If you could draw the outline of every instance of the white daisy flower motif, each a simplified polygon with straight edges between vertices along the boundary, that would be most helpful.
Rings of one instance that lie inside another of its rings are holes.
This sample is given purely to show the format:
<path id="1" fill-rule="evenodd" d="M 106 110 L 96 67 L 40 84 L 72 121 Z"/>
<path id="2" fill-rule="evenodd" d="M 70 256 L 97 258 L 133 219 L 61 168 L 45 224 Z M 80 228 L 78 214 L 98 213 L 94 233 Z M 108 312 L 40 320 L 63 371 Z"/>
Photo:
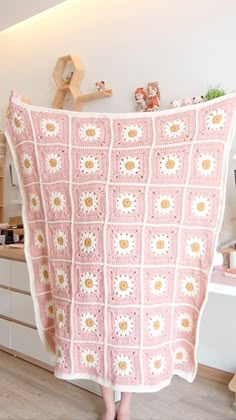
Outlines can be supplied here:
<path id="1" fill-rule="evenodd" d="M 40 126 L 43 134 L 47 137 L 53 137 L 58 135 L 60 131 L 60 127 L 57 121 L 56 121 L 52 119 L 42 119 L 40 123 Z"/>
<path id="2" fill-rule="evenodd" d="M 175 201 L 174 197 L 170 194 L 160 194 L 155 201 L 155 207 L 157 214 L 162 215 L 169 215 L 173 210 L 175 205 Z"/>
<path id="3" fill-rule="evenodd" d="M 207 152 L 205 153 L 203 153 L 198 157 L 196 165 L 198 171 L 201 175 L 206 176 L 211 176 L 214 172 L 216 168 L 216 160 L 213 154 L 214 153 Z"/>
<path id="4" fill-rule="evenodd" d="M 115 277 L 114 282 L 114 288 L 115 294 L 119 297 L 127 297 L 132 295 L 134 290 L 134 284 L 133 280 L 130 276 L 123 274 L 125 275 L 119 275 Z"/>
<path id="5" fill-rule="evenodd" d="M 94 350 L 88 349 L 86 349 L 82 351 L 81 356 L 81 362 L 83 366 L 88 367 L 96 367 L 98 364 L 98 359 L 99 361 L 98 355 Z"/>
<path id="6" fill-rule="evenodd" d="M 121 135 L 123 140 L 128 143 L 133 143 L 137 142 L 142 138 L 143 134 L 143 128 L 137 125 L 128 125 L 123 127 Z"/>
<path id="7" fill-rule="evenodd" d="M 218 130 L 222 129 L 225 125 L 226 121 L 226 111 L 223 109 L 218 109 L 213 111 L 208 115 L 207 120 L 207 129 L 210 130 Z"/>
<path id="8" fill-rule="evenodd" d="M 116 205 L 119 212 L 123 214 L 129 214 L 135 211 L 137 206 L 136 196 L 134 194 L 130 193 L 121 193 L 123 194 L 119 194 L 116 201 Z"/>
<path id="9" fill-rule="evenodd" d="M 166 136 L 170 138 L 176 138 L 182 135 L 186 128 L 185 123 L 183 120 L 172 120 L 174 121 L 170 121 L 164 125 L 164 131 Z"/>
<path id="10" fill-rule="evenodd" d="M 91 213 L 95 211 L 97 209 L 98 205 L 98 199 L 97 195 L 93 192 L 82 192 L 80 196 L 80 207 L 82 212 L 85 213 Z"/>
<path id="11" fill-rule="evenodd" d="M 44 264 L 40 266 L 39 271 L 39 277 L 41 282 L 45 284 L 49 284 L 49 272 L 48 265 L 46 264 Z"/>
<path id="12" fill-rule="evenodd" d="M 201 219 L 209 215 L 211 208 L 211 204 L 209 198 L 205 196 L 196 196 L 192 202 L 191 209 L 194 216 L 199 218 Z"/>
<path id="13" fill-rule="evenodd" d="M 59 230 L 55 232 L 53 238 L 54 245 L 58 252 L 59 251 L 64 251 L 66 249 L 68 241 L 65 232 Z"/>
<path id="14" fill-rule="evenodd" d="M 32 158 L 29 154 L 25 153 L 24 152 L 21 158 L 21 162 L 23 170 L 23 171 L 26 175 L 30 175 L 32 172 L 34 167 Z"/>
<path id="15" fill-rule="evenodd" d="M 150 335 L 156 337 L 158 337 L 163 333 L 165 324 L 164 323 L 164 319 L 162 315 L 158 315 L 158 314 L 151 317 L 148 322 L 148 330 Z"/>
<path id="16" fill-rule="evenodd" d="M 127 255 L 132 253 L 134 249 L 134 238 L 132 234 L 128 233 L 120 233 L 116 235 L 114 239 L 114 244 L 115 252 L 120 255 Z"/>
<path id="17" fill-rule="evenodd" d="M 163 373 L 166 368 L 167 362 L 166 364 L 166 359 L 163 355 L 159 354 L 157 354 L 151 358 L 149 362 L 149 366 L 150 370 L 153 375 L 158 376 Z"/>
<path id="18" fill-rule="evenodd" d="M 96 293 L 98 290 L 98 281 L 96 275 L 93 274 L 89 272 L 86 272 L 82 274 L 80 278 L 80 288 L 82 292 L 82 293 L 90 295 Z"/>
<path id="19" fill-rule="evenodd" d="M 83 232 L 81 235 L 80 241 L 80 245 L 81 251 L 85 254 L 92 254 L 96 249 L 96 245 L 97 245 L 96 241 L 96 237 L 94 233 L 88 232 Z"/>
<path id="20" fill-rule="evenodd" d="M 60 289 L 65 289 L 68 285 L 68 279 L 67 275 L 65 271 L 61 269 L 56 269 L 55 275 L 55 279 L 57 287 Z"/>
<path id="21" fill-rule="evenodd" d="M 116 375 L 119 376 L 124 377 L 129 376 L 132 374 L 133 368 L 132 362 L 130 358 L 126 355 L 122 354 L 115 356 L 113 363 L 113 368 Z"/>
<path id="22" fill-rule="evenodd" d="M 34 212 L 36 212 L 40 210 L 40 200 L 38 195 L 34 193 L 31 193 L 29 199 L 30 209 Z"/>
<path id="23" fill-rule="evenodd" d="M 127 315 L 123 315 L 118 317 L 117 317 L 114 322 L 115 332 L 118 336 L 126 337 L 131 335 L 132 334 L 134 325 L 133 322 L 132 318 L 131 318 Z"/>
<path id="24" fill-rule="evenodd" d="M 96 126 L 95 124 L 82 124 L 79 130 L 79 135 L 82 139 L 83 140 L 89 142 L 95 142 L 100 139 L 101 135 L 101 128 Z"/>
<path id="25" fill-rule="evenodd" d="M 46 169 L 50 174 L 54 174 L 58 172 L 62 167 L 62 162 L 61 158 L 58 154 L 54 153 L 50 153 L 46 155 Z"/>
<path id="26" fill-rule="evenodd" d="M 136 175 L 139 173 L 141 165 L 140 159 L 138 157 L 134 157 L 128 156 L 129 157 L 121 158 L 119 167 L 120 171 L 123 175 L 128 175 L 128 176 L 132 175 Z"/>
<path id="27" fill-rule="evenodd" d="M 205 250 L 205 246 L 204 242 L 201 238 L 197 236 L 194 236 L 189 239 L 188 240 L 186 246 L 186 252 L 188 256 L 194 259 L 198 259 L 199 258 L 204 254 Z"/>
<path id="28" fill-rule="evenodd" d="M 182 313 L 184 314 L 180 314 L 177 319 L 177 327 L 181 332 L 185 332 L 189 333 L 192 331 L 193 327 L 193 321 L 191 316 L 187 313 Z"/>
<path id="29" fill-rule="evenodd" d="M 64 210 L 66 206 L 66 202 L 64 194 L 63 194 L 60 192 L 51 192 L 49 200 L 51 209 L 56 212 L 62 211 Z"/>
<path id="30" fill-rule="evenodd" d="M 36 247 L 40 249 L 44 248 L 45 246 L 45 237 L 43 231 L 39 229 L 38 231 L 37 229 L 34 235 L 34 242 Z"/>
<path id="31" fill-rule="evenodd" d="M 168 236 L 169 235 L 161 234 L 157 234 L 159 235 L 155 235 L 151 240 L 151 247 L 153 254 L 158 255 L 164 255 L 168 253 L 170 248 L 170 240 Z"/>
<path id="32" fill-rule="evenodd" d="M 194 297 L 198 295 L 199 289 L 199 284 L 194 277 L 191 276 L 187 276 L 183 278 L 181 282 L 181 291 L 184 296 L 189 297 Z"/>
<path id="33" fill-rule="evenodd" d="M 167 155 L 164 155 L 161 159 L 159 163 L 160 167 L 160 170 L 163 174 L 168 176 L 177 174 L 177 172 L 179 172 L 181 165 L 181 161 L 177 154 L 171 153 Z"/>
<path id="34" fill-rule="evenodd" d="M 82 330 L 86 332 L 94 332 L 97 330 L 98 324 L 97 317 L 93 313 L 87 312 L 85 314 L 84 312 L 81 316 L 80 322 Z"/>
<path id="35" fill-rule="evenodd" d="M 178 364 L 182 364 L 188 361 L 188 354 L 185 348 L 183 347 L 177 347 L 175 350 L 175 363 Z"/>
<path id="36" fill-rule="evenodd" d="M 57 323 L 59 327 L 60 328 L 61 328 L 65 327 L 66 323 L 66 314 L 64 309 L 59 307 L 58 309 L 57 307 L 56 313 L 56 317 Z"/>
<path id="37" fill-rule="evenodd" d="M 54 307 L 53 302 L 54 301 L 51 300 L 47 301 L 45 305 L 45 309 L 46 313 L 49 318 L 54 318 Z"/>
<path id="38" fill-rule="evenodd" d="M 150 282 L 150 289 L 152 294 L 156 296 L 159 296 L 164 295 L 167 290 L 167 280 L 165 276 L 163 275 L 157 275 L 153 276 Z"/>
<path id="39" fill-rule="evenodd" d="M 56 350 L 56 362 L 59 364 L 63 364 L 65 360 L 65 353 L 61 346 L 59 345 L 57 345 Z"/>
<path id="40" fill-rule="evenodd" d="M 13 129 L 13 130 L 16 134 L 20 134 L 24 131 L 26 127 L 25 122 L 23 117 L 20 113 L 14 112 L 13 113 L 11 117 L 11 125 Z"/>
<path id="41" fill-rule="evenodd" d="M 96 157 L 91 155 L 92 156 L 82 156 L 80 160 L 80 171 L 84 174 L 90 175 L 96 173 L 99 169 L 100 168 L 99 161 Z"/>

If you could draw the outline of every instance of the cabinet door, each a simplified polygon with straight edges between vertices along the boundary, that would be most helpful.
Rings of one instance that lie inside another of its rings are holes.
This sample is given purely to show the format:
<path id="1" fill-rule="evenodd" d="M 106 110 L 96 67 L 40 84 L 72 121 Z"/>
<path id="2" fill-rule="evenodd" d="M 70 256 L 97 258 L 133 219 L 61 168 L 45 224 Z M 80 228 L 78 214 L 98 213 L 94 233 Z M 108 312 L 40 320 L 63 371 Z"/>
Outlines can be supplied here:
<path id="1" fill-rule="evenodd" d="M 28 291 L 30 291 L 29 275 L 28 274 L 27 264 L 24 262 L 20 262 L 12 261 L 12 287 L 23 290 Z"/>
<path id="2" fill-rule="evenodd" d="M 0 259 L 0 284 L 8 286 L 11 286 L 11 261 L 6 259 Z"/>
<path id="3" fill-rule="evenodd" d="M 10 338 L 11 326 L 11 322 L 3 319 L 0 319 L 0 345 L 1 345 L 5 347 L 10 348 Z"/>
<path id="4" fill-rule="evenodd" d="M 16 319 L 23 322 L 30 324 L 35 325 L 35 318 L 33 304 L 32 297 L 29 295 L 21 294 L 23 293 L 12 292 L 12 318 Z"/>
<path id="5" fill-rule="evenodd" d="M 9 290 L 0 288 L 0 315 L 5 315 L 3 316 L 11 317 L 11 291 Z"/>

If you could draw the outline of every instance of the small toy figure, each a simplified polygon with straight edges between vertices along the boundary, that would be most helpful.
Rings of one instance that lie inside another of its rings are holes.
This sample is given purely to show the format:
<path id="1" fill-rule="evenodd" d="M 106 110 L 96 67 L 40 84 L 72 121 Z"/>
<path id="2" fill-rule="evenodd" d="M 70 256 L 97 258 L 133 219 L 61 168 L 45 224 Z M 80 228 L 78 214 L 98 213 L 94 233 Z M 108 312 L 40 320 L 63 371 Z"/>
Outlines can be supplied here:
<path id="1" fill-rule="evenodd" d="M 66 74 L 63 78 L 63 83 L 64 85 L 68 85 L 70 82 L 72 78 L 73 74 L 73 72 L 70 72 Z"/>
<path id="2" fill-rule="evenodd" d="M 146 98 L 147 96 L 145 91 L 144 88 L 137 88 L 135 91 L 136 110 L 138 112 L 144 112 L 146 109 Z"/>
<path id="3" fill-rule="evenodd" d="M 96 84 L 95 85 L 99 92 L 100 91 L 105 91 L 105 82 L 103 81 L 99 81 L 101 82 L 96 82 Z"/>
<path id="4" fill-rule="evenodd" d="M 197 96 L 193 97 L 193 104 L 197 104 L 202 102 L 206 99 L 203 98 L 205 97 L 201 95 L 202 96 Z"/>
<path id="5" fill-rule="evenodd" d="M 223 89 L 213 88 L 214 89 L 209 89 L 206 94 L 205 97 L 206 101 L 214 99 L 221 96 L 225 95 L 226 93 Z"/>
<path id="6" fill-rule="evenodd" d="M 187 106 L 193 104 L 193 99 L 190 97 L 186 97 L 185 99 L 184 97 L 183 104 L 185 106 Z"/>
<path id="7" fill-rule="evenodd" d="M 148 98 L 147 111 L 155 111 L 159 110 L 160 102 L 160 92 L 158 82 L 152 82 L 148 84 Z"/>
<path id="8" fill-rule="evenodd" d="M 176 108 L 181 107 L 182 105 L 183 100 L 181 99 L 176 99 L 171 102 L 171 107 Z"/>

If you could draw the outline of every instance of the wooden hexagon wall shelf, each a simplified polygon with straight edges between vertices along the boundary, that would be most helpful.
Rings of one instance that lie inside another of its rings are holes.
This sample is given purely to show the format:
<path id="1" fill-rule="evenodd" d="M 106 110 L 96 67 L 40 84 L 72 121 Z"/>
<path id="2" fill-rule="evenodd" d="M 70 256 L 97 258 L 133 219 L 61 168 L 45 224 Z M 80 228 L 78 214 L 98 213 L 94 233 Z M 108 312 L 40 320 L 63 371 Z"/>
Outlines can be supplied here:
<path id="1" fill-rule="evenodd" d="M 112 89 L 106 90 L 93 92 L 83 95 L 81 93 L 79 87 L 84 75 L 85 71 L 83 66 L 79 58 L 73 55 L 69 55 L 58 58 L 55 68 L 54 67 L 53 77 L 57 86 L 57 91 L 52 104 L 52 108 L 62 109 L 67 94 L 70 93 L 73 99 L 73 110 L 80 111 L 82 107 L 84 102 L 88 102 L 93 100 L 100 99 L 107 97 L 112 96 Z"/>

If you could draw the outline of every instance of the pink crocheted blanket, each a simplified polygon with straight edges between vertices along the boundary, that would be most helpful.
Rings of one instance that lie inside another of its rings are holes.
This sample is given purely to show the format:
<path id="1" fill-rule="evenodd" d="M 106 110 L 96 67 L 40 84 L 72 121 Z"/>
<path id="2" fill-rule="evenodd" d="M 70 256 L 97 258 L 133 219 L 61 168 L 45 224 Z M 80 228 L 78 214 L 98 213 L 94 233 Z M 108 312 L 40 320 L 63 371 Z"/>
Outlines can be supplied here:
<path id="1" fill-rule="evenodd" d="M 148 113 L 114 114 L 80 113 L 33 106 L 23 103 L 13 95 L 10 100 L 10 115 L 6 134 L 14 158 L 23 199 L 23 215 L 25 230 L 25 250 L 29 271 L 38 331 L 47 350 L 55 356 L 55 376 L 65 379 L 89 379 L 118 390 L 140 392 L 157 391 L 170 383 L 172 375 L 176 374 L 190 381 L 195 378 L 197 366 L 196 353 L 200 321 L 207 295 L 208 283 L 218 236 L 223 215 L 228 156 L 235 127 L 236 94 L 230 94 L 212 101 L 179 109 Z"/>

